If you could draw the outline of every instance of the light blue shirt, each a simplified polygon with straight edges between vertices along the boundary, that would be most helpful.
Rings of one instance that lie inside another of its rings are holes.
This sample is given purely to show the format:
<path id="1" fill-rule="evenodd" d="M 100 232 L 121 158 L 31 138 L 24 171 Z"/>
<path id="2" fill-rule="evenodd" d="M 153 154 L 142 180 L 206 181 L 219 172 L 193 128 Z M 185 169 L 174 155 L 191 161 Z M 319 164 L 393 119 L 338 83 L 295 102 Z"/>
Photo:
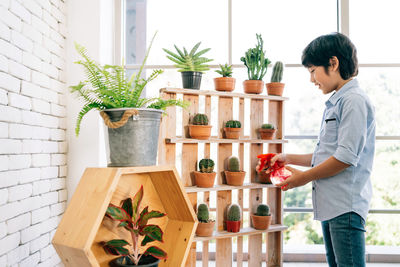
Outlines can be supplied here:
<path id="1" fill-rule="evenodd" d="M 372 169 L 375 147 L 375 113 L 374 108 L 364 91 L 360 88 L 357 80 L 353 79 L 345 84 L 339 91 L 334 93 L 326 102 L 326 106 L 321 125 L 318 142 L 312 158 L 312 166 L 315 166 L 325 161 L 331 156 L 342 162 L 351 165 L 337 175 L 320 179 L 313 181 L 312 188 L 312 195 L 314 211 L 314 219 L 322 221 L 328 220 L 348 212 L 355 212 L 366 220 L 372 195 L 372 188 L 370 177 Z"/>

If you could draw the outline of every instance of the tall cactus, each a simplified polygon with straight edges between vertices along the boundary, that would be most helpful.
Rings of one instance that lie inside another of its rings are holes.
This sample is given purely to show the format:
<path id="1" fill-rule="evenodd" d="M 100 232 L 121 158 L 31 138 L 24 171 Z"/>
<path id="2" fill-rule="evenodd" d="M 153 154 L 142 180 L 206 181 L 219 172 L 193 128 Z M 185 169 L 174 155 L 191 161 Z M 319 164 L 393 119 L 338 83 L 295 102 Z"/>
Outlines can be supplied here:
<path id="1" fill-rule="evenodd" d="M 197 217 L 200 222 L 207 223 L 209 220 L 209 212 L 207 204 L 203 203 L 198 205 Z"/>
<path id="2" fill-rule="evenodd" d="M 277 61 L 274 66 L 271 78 L 271 82 L 278 82 L 280 83 L 282 79 L 283 73 L 283 63 L 281 61 Z"/>
<path id="3" fill-rule="evenodd" d="M 270 209 L 268 205 L 264 204 L 259 204 L 257 208 L 257 210 L 256 215 L 259 216 L 270 216 Z"/>
<path id="4" fill-rule="evenodd" d="M 228 128 L 241 128 L 241 122 L 236 120 L 230 120 L 226 122 L 225 127 Z"/>
<path id="5" fill-rule="evenodd" d="M 208 119 L 207 115 L 198 113 L 193 117 L 192 122 L 192 124 L 195 125 L 208 125 Z"/>
<path id="6" fill-rule="evenodd" d="M 227 218 L 228 221 L 240 221 L 241 217 L 241 209 L 239 205 L 235 204 L 231 204 L 228 209 Z"/>
<path id="7" fill-rule="evenodd" d="M 215 164 L 213 160 L 211 159 L 201 159 L 199 163 L 199 168 L 200 172 L 205 173 L 212 173 L 214 169 Z"/>
<path id="8" fill-rule="evenodd" d="M 232 172 L 239 172 L 240 170 L 240 162 L 239 158 L 235 156 L 231 156 L 230 158 L 229 156 L 228 163 L 228 170 Z"/>
<path id="9" fill-rule="evenodd" d="M 247 68 L 248 72 L 248 76 L 249 80 L 262 80 L 265 75 L 267 71 L 267 67 L 272 62 L 265 56 L 265 52 L 263 49 L 263 41 L 261 35 L 262 34 L 256 34 L 257 40 L 257 44 L 255 48 L 251 48 L 246 51 L 248 52 L 245 52 L 245 57 L 241 57 L 240 61 L 241 60 Z"/>

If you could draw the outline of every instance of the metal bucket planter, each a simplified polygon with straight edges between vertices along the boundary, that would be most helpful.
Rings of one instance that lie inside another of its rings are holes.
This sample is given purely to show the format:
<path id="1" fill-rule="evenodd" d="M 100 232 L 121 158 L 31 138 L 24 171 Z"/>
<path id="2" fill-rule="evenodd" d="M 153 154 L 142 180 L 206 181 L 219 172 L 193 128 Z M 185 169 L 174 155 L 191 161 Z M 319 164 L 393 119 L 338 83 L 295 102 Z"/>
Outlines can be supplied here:
<path id="1" fill-rule="evenodd" d="M 106 109 L 101 115 L 105 121 L 105 123 L 108 127 L 109 163 L 109 167 L 143 166 L 156 165 L 158 145 L 160 122 L 163 111 L 157 109 L 137 108 L 139 109 L 121 108 L 116 109 Z M 128 117 L 127 121 L 121 120 L 126 110 L 128 113 L 124 117 Z M 109 117 L 109 122 L 107 122 L 107 117 Z M 131 113 L 137 113 L 135 115 Z"/>

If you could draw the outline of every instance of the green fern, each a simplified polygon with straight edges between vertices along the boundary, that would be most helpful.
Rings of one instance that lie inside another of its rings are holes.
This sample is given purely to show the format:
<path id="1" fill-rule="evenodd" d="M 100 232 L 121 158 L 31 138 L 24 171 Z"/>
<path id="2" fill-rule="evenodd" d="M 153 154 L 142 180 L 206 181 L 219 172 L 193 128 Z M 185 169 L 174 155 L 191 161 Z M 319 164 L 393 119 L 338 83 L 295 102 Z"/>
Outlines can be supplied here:
<path id="1" fill-rule="evenodd" d="M 75 131 L 77 136 L 79 135 L 81 121 L 86 114 L 93 109 L 101 110 L 115 108 L 140 108 L 147 107 L 149 108 L 164 109 L 168 106 L 174 105 L 182 107 L 187 107 L 187 103 L 180 100 L 165 101 L 159 98 L 141 98 L 141 95 L 146 85 L 151 81 L 157 78 L 164 71 L 159 69 L 153 71 L 151 75 L 146 79 L 141 77 L 142 72 L 150 51 L 153 42 L 156 35 L 155 33 L 146 52 L 145 57 L 138 72 L 133 74 L 128 80 L 126 76 L 124 67 L 119 65 L 101 65 L 90 58 L 85 47 L 75 43 L 75 47 L 82 60 L 76 61 L 75 63 L 83 66 L 87 79 L 74 86 L 70 86 L 71 92 L 77 95 L 77 97 L 83 100 L 84 105 L 78 115 Z"/>

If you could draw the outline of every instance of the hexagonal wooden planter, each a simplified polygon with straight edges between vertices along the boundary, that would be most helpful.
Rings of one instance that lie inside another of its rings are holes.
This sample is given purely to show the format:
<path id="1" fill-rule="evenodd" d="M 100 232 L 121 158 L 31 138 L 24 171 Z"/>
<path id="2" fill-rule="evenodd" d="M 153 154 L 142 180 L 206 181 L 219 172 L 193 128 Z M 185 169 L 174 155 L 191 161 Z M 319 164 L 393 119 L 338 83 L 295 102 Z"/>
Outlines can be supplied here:
<path id="1" fill-rule="evenodd" d="M 149 166 L 147 167 L 117 168 L 87 168 L 84 173 L 63 217 L 59 225 L 52 242 L 58 254 L 66 266 L 108 266 L 109 261 L 116 257 L 104 252 L 99 242 L 106 241 L 116 238 L 123 238 L 130 242 L 129 233 L 121 228 L 114 227 L 113 222 L 104 216 L 109 203 L 118 204 L 124 199 L 133 196 L 142 184 L 144 188 L 144 196 L 141 205 L 149 205 L 150 209 L 158 210 L 168 215 L 162 218 L 152 219 L 152 223 L 160 226 L 164 233 L 164 243 L 153 242 L 153 245 L 157 245 L 167 252 L 169 258 L 161 261 L 159 266 L 184 266 L 197 226 L 196 216 L 175 168 L 170 166 Z"/>

